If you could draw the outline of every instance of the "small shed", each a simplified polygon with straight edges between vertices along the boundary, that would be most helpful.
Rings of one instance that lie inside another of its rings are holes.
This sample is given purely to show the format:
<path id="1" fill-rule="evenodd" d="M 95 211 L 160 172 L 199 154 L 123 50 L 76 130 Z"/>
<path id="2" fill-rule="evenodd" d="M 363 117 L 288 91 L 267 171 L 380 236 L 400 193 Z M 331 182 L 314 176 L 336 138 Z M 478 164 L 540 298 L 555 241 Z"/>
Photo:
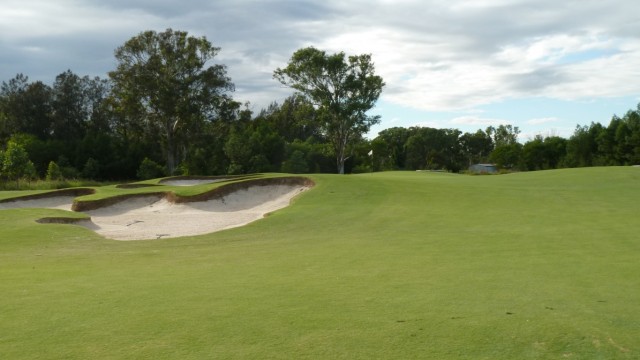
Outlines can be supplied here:
<path id="1" fill-rule="evenodd" d="M 469 172 L 482 174 L 483 173 L 490 174 L 494 174 L 498 173 L 498 170 L 495 164 L 474 164 L 469 167 Z"/>

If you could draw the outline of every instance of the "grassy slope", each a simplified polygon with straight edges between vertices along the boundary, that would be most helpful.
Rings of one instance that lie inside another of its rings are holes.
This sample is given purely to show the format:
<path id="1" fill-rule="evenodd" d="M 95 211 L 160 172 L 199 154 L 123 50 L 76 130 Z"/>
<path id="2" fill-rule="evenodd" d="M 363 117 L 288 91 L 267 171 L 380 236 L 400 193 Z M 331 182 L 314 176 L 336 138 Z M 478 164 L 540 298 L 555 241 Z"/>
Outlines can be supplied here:
<path id="1" fill-rule="evenodd" d="M 635 168 L 593 168 L 488 176 L 464 176 L 436 173 L 383 173 L 352 176 L 314 176 L 318 186 L 295 201 L 294 205 L 246 227 L 199 237 L 131 242 L 112 242 L 76 226 L 34 224 L 32 219 L 60 212 L 44 210 L 0 210 L 0 358 L 84 359 L 89 358 L 364 358 L 510 359 L 519 358 L 637 358 L 640 354 L 640 276 L 640 222 L 637 218 L 640 195 L 640 171 Z"/>

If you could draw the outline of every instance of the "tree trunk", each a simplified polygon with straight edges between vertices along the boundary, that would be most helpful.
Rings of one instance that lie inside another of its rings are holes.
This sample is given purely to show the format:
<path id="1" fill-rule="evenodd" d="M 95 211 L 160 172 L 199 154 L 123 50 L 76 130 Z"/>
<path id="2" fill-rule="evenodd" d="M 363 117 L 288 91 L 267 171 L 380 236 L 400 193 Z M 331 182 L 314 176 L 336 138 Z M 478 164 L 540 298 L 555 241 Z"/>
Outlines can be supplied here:
<path id="1" fill-rule="evenodd" d="M 168 150 L 167 157 L 167 165 L 168 175 L 171 176 L 173 175 L 175 168 L 175 156 L 173 151 L 172 150 Z"/>
<path id="2" fill-rule="evenodd" d="M 166 163 L 168 174 L 169 176 L 173 175 L 175 169 L 176 163 L 175 165 L 176 157 L 174 133 L 170 127 L 167 131 L 167 165 Z"/>

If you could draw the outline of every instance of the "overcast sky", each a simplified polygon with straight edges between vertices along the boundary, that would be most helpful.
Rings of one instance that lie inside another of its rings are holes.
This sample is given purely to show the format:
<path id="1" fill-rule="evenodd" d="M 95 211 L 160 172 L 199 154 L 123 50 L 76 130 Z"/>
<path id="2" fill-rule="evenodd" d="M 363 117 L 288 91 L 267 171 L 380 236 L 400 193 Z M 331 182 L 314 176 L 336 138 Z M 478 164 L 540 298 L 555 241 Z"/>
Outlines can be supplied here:
<path id="1" fill-rule="evenodd" d="M 144 30 L 163 31 L 168 28 L 186 31 L 195 36 L 204 36 L 222 50 L 214 62 L 225 64 L 236 87 L 234 97 L 258 111 L 273 101 L 280 101 L 293 92 L 272 79 L 273 70 L 286 64 L 292 53 L 301 47 L 312 46 L 332 53 L 342 51 L 348 54 L 370 53 L 386 86 L 373 114 L 382 115 L 382 124 L 372 131 L 372 137 L 381 129 L 396 126 L 425 126 L 473 131 L 490 125 L 511 124 L 521 129 L 523 142 L 537 134 L 569 137 L 576 126 L 599 122 L 607 125 L 614 114 L 621 116 L 640 102 L 640 4 L 635 0 L 468 0 L 303 0 L 299 1 L 197 0 L 0 0 L 0 81 L 8 81 L 19 73 L 51 85 L 57 75 L 68 69 L 79 75 L 107 77 L 107 72 L 115 68 L 114 49 Z"/>

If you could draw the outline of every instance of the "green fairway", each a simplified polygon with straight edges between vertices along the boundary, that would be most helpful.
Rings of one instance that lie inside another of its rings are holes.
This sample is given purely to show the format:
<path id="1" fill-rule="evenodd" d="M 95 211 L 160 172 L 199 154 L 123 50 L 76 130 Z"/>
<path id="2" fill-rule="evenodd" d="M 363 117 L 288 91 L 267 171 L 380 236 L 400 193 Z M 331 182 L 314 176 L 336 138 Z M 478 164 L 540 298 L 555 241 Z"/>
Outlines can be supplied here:
<path id="1" fill-rule="evenodd" d="M 130 242 L 107 240 L 80 226 L 34 223 L 35 219 L 65 215 L 63 210 L 26 209 L 0 210 L 0 359 L 561 359 L 638 359 L 640 350 L 640 167 L 613 167 L 543 171 L 491 176 L 472 176 L 424 172 L 394 172 L 353 175 L 308 175 L 317 185 L 294 200 L 292 205 L 248 226 L 201 236 Z M 142 187 L 128 192 L 153 191 Z M 116 194 L 114 187 L 101 194 Z M 0 198 L 17 195 L 0 192 Z"/>

